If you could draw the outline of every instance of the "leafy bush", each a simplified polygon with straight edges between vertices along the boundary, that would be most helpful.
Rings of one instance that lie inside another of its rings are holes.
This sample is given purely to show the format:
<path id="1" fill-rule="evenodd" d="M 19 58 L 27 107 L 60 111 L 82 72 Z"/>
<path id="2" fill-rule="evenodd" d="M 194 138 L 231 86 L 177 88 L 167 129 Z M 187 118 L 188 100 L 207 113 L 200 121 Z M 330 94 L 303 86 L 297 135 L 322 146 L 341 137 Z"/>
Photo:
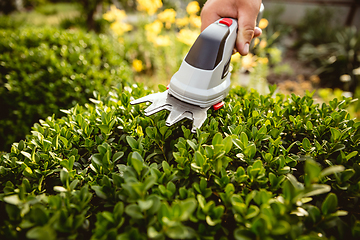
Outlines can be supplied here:
<path id="1" fill-rule="evenodd" d="M 302 44 L 309 43 L 315 45 L 332 42 L 335 38 L 335 33 L 341 29 L 338 18 L 334 11 L 329 8 L 325 7 L 320 7 L 322 8 L 317 8 L 308 10 L 300 23 L 298 24 L 297 29 L 298 37 L 298 41 L 297 45 L 302 46 Z M 331 27 L 328 25 L 331 24 Z"/>
<path id="2" fill-rule="evenodd" d="M 0 15 L 0 29 L 15 29 L 19 27 L 24 24 L 24 21 L 19 19 L 19 20 L 14 19 L 11 17 L 4 15 Z"/>
<path id="3" fill-rule="evenodd" d="M 336 32 L 336 39 L 329 43 L 316 46 L 309 44 L 304 44 L 299 53 L 300 60 L 313 63 L 318 69 L 317 73 L 323 80 L 323 85 L 329 87 L 340 87 L 347 91 L 355 92 L 356 87 L 359 86 L 358 80 L 359 72 L 354 69 L 360 68 L 360 32 L 354 27 L 349 27 Z M 341 76 L 345 74 L 349 76 L 348 77 L 345 82 L 341 80 Z"/>
<path id="4" fill-rule="evenodd" d="M 48 28 L 43 29 L 29 28 L 21 28 L 16 30 L 0 30 L 0 108 L 3 116 L 0 120 L 0 150 L 9 149 L 12 142 L 20 140 L 29 132 L 31 126 L 41 118 L 45 118 L 52 114 L 59 114 L 59 108 L 68 109 L 77 103 L 82 104 L 86 103 L 94 90 L 98 91 L 102 94 L 106 94 L 110 89 L 120 83 L 123 78 L 130 79 L 131 70 L 123 58 L 123 51 L 121 46 L 115 41 L 103 35 L 98 36 L 78 31 L 65 31 Z"/>
<path id="5" fill-rule="evenodd" d="M 272 97 L 276 88 L 271 87 L 269 95 L 262 95 L 237 87 L 231 90 L 225 107 L 217 111 L 209 110 L 209 117 L 200 131 L 193 135 L 189 129 L 191 122 L 186 121 L 167 128 L 165 124 L 166 111 L 147 117 L 143 115 L 144 105 L 130 106 L 130 100 L 150 93 L 141 87 L 124 85 L 103 98 L 96 95 L 91 104 L 79 105 L 65 112 L 66 116 L 59 118 L 49 117 L 34 125 L 32 135 L 28 135 L 26 140 L 12 145 L 11 152 L 2 155 L 0 159 L 0 185 L 2 190 L 0 196 L 0 234 L 3 239 L 103 239 L 303 239 L 358 239 L 360 235 L 358 201 L 360 186 L 360 157 L 358 152 L 360 140 L 360 123 L 350 119 L 344 108 L 351 103 L 350 99 L 333 100 L 328 104 L 316 105 L 310 94 L 303 97 L 292 95 L 288 98 L 280 94 Z"/>

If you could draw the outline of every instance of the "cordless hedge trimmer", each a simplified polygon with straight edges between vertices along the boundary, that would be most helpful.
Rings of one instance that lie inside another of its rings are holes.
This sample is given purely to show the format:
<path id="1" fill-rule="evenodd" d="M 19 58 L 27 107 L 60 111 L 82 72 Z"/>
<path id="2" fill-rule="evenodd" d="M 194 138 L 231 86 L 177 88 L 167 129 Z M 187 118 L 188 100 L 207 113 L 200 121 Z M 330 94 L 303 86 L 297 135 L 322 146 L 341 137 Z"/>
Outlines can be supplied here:
<path id="1" fill-rule="evenodd" d="M 165 109 L 171 112 L 166 121 L 166 125 L 170 126 L 186 118 L 193 120 L 192 132 L 196 132 L 196 128 L 200 128 L 207 117 L 207 110 L 212 106 L 216 110 L 223 106 L 222 100 L 227 96 L 230 86 L 230 76 L 229 69 L 230 61 L 233 51 L 238 27 L 236 19 L 227 18 L 223 18 L 210 25 L 200 34 L 188 53 L 185 57 L 178 71 L 174 74 L 166 91 L 148 95 L 136 100 L 132 101 L 131 104 L 137 104 L 145 102 L 152 102 L 151 106 L 145 109 L 145 115 L 148 116 Z"/>

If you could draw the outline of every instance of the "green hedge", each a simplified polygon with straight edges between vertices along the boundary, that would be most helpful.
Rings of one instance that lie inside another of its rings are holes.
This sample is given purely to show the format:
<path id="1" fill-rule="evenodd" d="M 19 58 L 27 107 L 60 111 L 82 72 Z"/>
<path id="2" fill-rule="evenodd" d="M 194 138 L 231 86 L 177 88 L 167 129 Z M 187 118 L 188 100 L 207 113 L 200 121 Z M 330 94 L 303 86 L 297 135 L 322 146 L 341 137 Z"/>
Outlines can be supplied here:
<path id="1" fill-rule="evenodd" d="M 165 126 L 166 110 L 148 118 L 142 114 L 146 104 L 130 106 L 130 100 L 150 93 L 139 86 L 124 86 L 104 98 L 90 99 L 94 103 L 75 107 L 66 111 L 66 116 L 59 118 L 49 117 L 35 125 L 25 141 L 13 144 L 10 153 L 3 154 L 0 159 L 0 234 L 2 239 L 224 239 L 360 239 L 359 197 L 360 183 L 360 157 L 358 152 L 360 140 L 360 123 L 352 120 L 344 109 L 351 101 L 350 99 L 334 100 L 327 104 L 316 105 L 310 94 L 304 97 L 278 95 L 271 97 L 275 89 L 271 87 L 271 94 L 265 96 L 237 87 L 231 90 L 225 106 L 217 112 L 209 110 L 209 116 L 201 130 L 194 135 L 190 131 L 191 122 L 187 120 L 170 127 Z"/>
<path id="2" fill-rule="evenodd" d="M 123 51 L 121 45 L 114 40 L 103 35 L 98 36 L 80 31 L 68 31 L 48 28 L 42 29 L 25 27 L 14 30 L 0 29 L 0 107 L 1 111 L 0 128 L 0 150 L 9 150 L 11 142 L 18 141 L 28 133 L 32 125 L 41 118 L 45 118 L 52 114 L 58 115 L 61 108 L 67 109 L 73 107 L 76 103 L 85 104 L 95 90 L 102 94 L 106 94 L 113 86 L 117 86 L 122 80 L 131 78 L 131 69 L 123 59 Z"/>

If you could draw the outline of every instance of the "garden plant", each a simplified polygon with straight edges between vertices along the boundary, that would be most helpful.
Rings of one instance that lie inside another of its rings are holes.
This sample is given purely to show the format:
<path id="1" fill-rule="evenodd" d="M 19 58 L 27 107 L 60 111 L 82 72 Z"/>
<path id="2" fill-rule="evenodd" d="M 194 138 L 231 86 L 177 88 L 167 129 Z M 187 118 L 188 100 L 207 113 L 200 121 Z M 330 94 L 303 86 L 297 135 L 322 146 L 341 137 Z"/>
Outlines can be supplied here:
<path id="1" fill-rule="evenodd" d="M 11 152 L 3 154 L 0 159 L 0 182 L 2 191 L 0 197 L 0 234 L 3 239 L 228 239 L 358 239 L 360 235 L 358 200 L 360 187 L 360 157 L 358 152 L 360 139 L 360 123 L 350 119 L 349 114 L 343 109 L 353 100 L 349 98 L 335 99 L 328 104 L 315 104 L 310 93 L 303 97 L 292 95 L 288 97 L 274 93 L 276 87 L 271 86 L 269 95 L 262 95 L 237 86 L 232 89 L 224 107 L 217 111 L 211 111 L 203 127 L 194 134 L 190 132 L 191 121 L 181 122 L 171 127 L 165 126 L 166 110 L 148 118 L 142 114 L 146 104 L 134 106 L 128 104 L 131 100 L 151 93 L 142 86 L 127 84 L 125 80 L 123 85 L 106 96 L 95 95 L 90 103 L 63 111 L 66 115 L 61 118 L 48 117 L 33 126 L 31 135 L 12 146 Z"/>
<path id="2" fill-rule="evenodd" d="M 67 109 L 78 103 L 85 104 L 95 90 L 104 95 L 113 87 L 120 83 L 123 78 L 131 78 L 132 72 L 130 66 L 124 59 L 124 49 L 113 39 L 105 35 L 97 35 L 80 31 L 61 30 L 53 28 L 36 28 L 27 26 L 15 29 L 0 29 L 0 108 L 3 116 L 0 120 L 0 150 L 9 151 L 12 142 L 18 141 L 30 132 L 31 126 L 41 118 L 54 114 L 59 115 L 61 107 Z"/>

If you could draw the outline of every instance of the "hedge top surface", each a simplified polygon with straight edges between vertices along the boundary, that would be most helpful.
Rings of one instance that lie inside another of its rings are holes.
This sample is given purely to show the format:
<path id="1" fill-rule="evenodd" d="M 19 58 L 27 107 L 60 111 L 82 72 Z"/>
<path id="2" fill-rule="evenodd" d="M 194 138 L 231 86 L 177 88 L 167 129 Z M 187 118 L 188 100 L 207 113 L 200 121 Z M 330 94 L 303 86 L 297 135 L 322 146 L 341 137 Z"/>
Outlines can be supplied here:
<path id="1" fill-rule="evenodd" d="M 130 99 L 147 95 L 150 91 L 136 85 L 130 86 L 125 85 L 105 97 L 95 96 L 91 103 L 65 110 L 66 116 L 60 119 L 50 117 L 34 125 L 32 133 L 26 140 L 13 144 L 11 151 L 0 157 L 0 213 L 0 235 L 8 239 L 28 238 L 33 239 L 167 239 L 357 239 L 360 235 L 358 201 L 360 185 L 360 157 L 358 152 L 360 140 L 360 123 L 350 119 L 344 108 L 350 103 L 350 99 L 334 100 L 327 104 L 315 104 L 311 94 L 301 97 L 293 95 L 288 98 L 280 94 L 272 97 L 275 90 L 272 86 L 269 95 L 263 96 L 239 87 L 232 89 L 224 107 L 218 111 L 209 111 L 209 116 L 202 129 L 193 134 L 189 131 L 190 121 L 185 121 L 170 127 L 165 126 L 166 111 L 145 118 L 142 111 L 146 105 L 130 106 Z"/>

